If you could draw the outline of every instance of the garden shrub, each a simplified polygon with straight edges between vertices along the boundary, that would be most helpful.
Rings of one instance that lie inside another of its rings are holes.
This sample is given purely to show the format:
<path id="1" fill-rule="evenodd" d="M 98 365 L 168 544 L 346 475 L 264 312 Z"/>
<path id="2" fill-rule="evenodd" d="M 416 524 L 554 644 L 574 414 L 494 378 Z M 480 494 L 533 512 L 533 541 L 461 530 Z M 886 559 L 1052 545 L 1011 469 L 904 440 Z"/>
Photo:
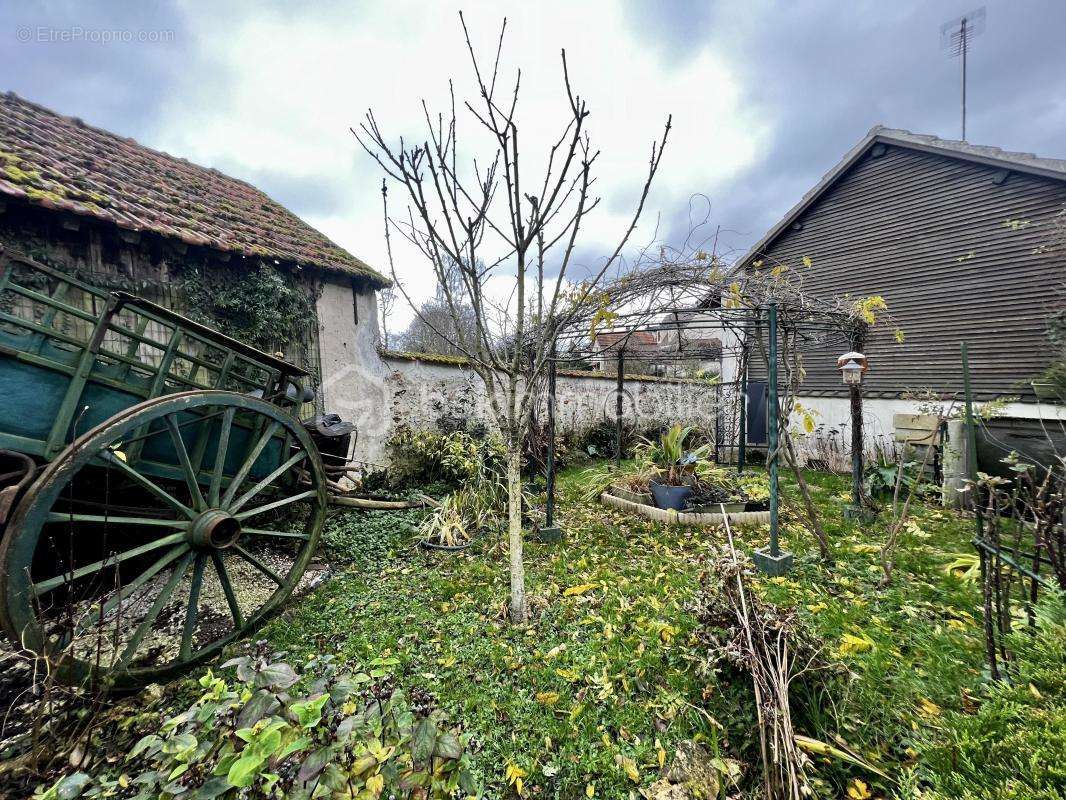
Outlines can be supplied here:
<path id="1" fill-rule="evenodd" d="M 614 457 L 616 448 L 616 430 L 613 422 L 601 421 L 589 429 L 584 435 L 579 448 L 592 457 Z"/>
<path id="2" fill-rule="evenodd" d="M 311 660 L 301 677 L 290 665 L 271 661 L 260 654 L 233 659 L 222 666 L 236 668 L 234 681 L 216 675 L 210 670 L 197 681 L 202 693 L 188 709 L 164 721 L 158 730 L 140 739 L 118 766 L 106 768 L 104 774 L 72 773 L 36 793 L 35 800 L 67 800 L 78 797 L 128 796 L 140 800 L 163 798 L 178 800 L 231 800 L 238 797 L 284 798 L 291 800 L 317 798 L 390 797 L 449 798 L 460 790 L 467 795 L 478 793 L 469 769 L 468 735 L 451 730 L 429 696 L 422 692 L 403 693 L 382 680 L 394 661 L 380 660 L 367 672 L 342 673 L 329 655 Z"/>
<path id="3" fill-rule="evenodd" d="M 499 437 L 494 435 L 480 436 L 461 430 L 445 433 L 428 430 L 416 430 L 402 425 L 387 443 L 392 456 L 394 482 L 403 485 L 445 484 L 453 489 L 475 478 L 486 467 L 503 474 L 505 462 L 505 449 Z"/>

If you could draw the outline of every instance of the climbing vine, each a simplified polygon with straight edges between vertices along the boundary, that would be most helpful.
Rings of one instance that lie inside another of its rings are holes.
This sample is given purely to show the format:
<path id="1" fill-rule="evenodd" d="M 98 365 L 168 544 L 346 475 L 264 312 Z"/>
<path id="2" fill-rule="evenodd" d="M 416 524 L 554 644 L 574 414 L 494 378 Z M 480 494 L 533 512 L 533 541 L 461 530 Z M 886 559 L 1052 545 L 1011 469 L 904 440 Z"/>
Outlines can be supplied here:
<path id="1" fill-rule="evenodd" d="M 207 268 L 201 265 L 183 265 L 177 272 L 176 276 L 188 315 L 217 328 L 228 335 L 263 349 L 275 349 L 286 343 L 304 341 L 307 336 L 307 325 L 316 318 L 315 303 L 317 293 L 305 282 L 273 265 L 262 263 L 257 265 L 231 264 L 224 269 Z"/>
<path id="2" fill-rule="evenodd" d="M 198 253 L 144 251 L 148 257 L 133 265 L 119 265 L 116 254 L 108 253 L 94 266 L 90 259 L 63 246 L 52 246 L 42 232 L 21 229 L 15 237 L 0 230 L 0 244 L 90 285 L 106 290 L 123 290 L 160 303 L 230 336 L 267 352 L 279 352 L 314 374 L 318 372 L 316 349 L 316 303 L 320 290 L 315 282 L 293 271 L 265 261 L 234 258 L 224 264 Z M 49 280 L 42 275 L 25 275 L 27 285 L 43 288 Z"/>

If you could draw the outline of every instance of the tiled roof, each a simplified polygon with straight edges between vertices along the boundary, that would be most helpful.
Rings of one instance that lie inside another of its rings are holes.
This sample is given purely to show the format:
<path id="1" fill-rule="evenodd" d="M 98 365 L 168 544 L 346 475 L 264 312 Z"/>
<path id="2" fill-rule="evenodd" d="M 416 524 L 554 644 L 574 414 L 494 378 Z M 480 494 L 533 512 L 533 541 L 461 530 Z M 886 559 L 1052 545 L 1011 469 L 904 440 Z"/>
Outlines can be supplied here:
<path id="1" fill-rule="evenodd" d="M 194 245 L 279 260 L 359 277 L 376 288 L 388 286 L 388 280 L 250 184 L 146 147 L 134 141 L 88 125 L 76 118 L 66 117 L 10 93 L 0 94 L 0 193 L 25 200 L 34 205 L 100 219 L 131 231 L 146 231 Z"/>
<path id="2" fill-rule="evenodd" d="M 1040 157 L 1030 153 L 1006 151 L 996 146 L 976 145 L 966 141 L 942 139 L 932 135 L 916 134 L 906 130 L 890 128 L 876 124 L 816 185 L 809 190 L 793 208 L 734 265 L 734 271 L 742 270 L 752 261 L 766 252 L 773 241 L 825 192 L 854 164 L 871 148 L 877 144 L 892 145 L 969 161 L 994 167 L 1028 173 L 1059 180 L 1066 180 L 1066 159 Z"/>
<path id="3" fill-rule="evenodd" d="M 651 352 L 659 349 L 658 341 L 652 332 L 638 330 L 630 332 L 606 332 L 597 334 L 595 338 L 595 346 L 599 351 L 616 350 L 622 345 L 628 351 L 632 352 L 636 351 Z"/>

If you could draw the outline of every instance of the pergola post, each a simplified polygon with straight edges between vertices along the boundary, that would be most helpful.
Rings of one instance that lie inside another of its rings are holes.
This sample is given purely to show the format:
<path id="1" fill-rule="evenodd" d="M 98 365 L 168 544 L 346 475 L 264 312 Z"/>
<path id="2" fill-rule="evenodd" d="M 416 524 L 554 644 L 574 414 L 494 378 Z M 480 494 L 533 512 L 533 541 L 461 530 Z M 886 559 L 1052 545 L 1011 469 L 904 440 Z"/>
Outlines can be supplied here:
<path id="1" fill-rule="evenodd" d="M 770 498 L 770 540 L 768 549 L 755 551 L 753 559 L 757 566 L 766 574 L 773 576 L 784 575 L 792 565 L 794 555 L 780 549 L 779 538 L 779 479 L 778 475 L 779 447 L 779 420 L 777 368 L 777 304 L 771 301 L 768 311 L 769 340 L 768 345 L 768 387 L 769 391 L 768 410 L 769 419 L 768 432 Z"/>
<path id="2" fill-rule="evenodd" d="M 615 432 L 616 445 L 615 460 L 616 467 L 620 467 L 622 455 L 623 433 L 622 417 L 623 413 L 624 373 L 625 368 L 624 347 L 618 350 L 617 359 L 616 389 Z"/>
<path id="3" fill-rule="evenodd" d="M 742 353 L 741 364 L 741 371 L 737 393 L 739 400 L 739 418 L 738 433 L 739 437 L 737 459 L 737 472 L 742 473 L 746 465 L 746 416 L 747 394 L 747 357 Z"/>

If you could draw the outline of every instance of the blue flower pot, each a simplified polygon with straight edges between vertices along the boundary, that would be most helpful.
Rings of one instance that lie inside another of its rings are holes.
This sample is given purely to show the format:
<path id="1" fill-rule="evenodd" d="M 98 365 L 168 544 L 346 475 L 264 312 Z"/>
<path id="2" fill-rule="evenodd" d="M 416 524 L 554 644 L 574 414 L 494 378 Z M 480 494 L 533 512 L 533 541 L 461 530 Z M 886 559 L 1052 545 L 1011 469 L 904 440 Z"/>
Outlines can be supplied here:
<path id="1" fill-rule="evenodd" d="M 683 510 L 686 500 L 692 493 L 692 488 L 685 486 L 672 486 L 651 482 L 649 486 L 657 507 L 662 509 Z"/>

